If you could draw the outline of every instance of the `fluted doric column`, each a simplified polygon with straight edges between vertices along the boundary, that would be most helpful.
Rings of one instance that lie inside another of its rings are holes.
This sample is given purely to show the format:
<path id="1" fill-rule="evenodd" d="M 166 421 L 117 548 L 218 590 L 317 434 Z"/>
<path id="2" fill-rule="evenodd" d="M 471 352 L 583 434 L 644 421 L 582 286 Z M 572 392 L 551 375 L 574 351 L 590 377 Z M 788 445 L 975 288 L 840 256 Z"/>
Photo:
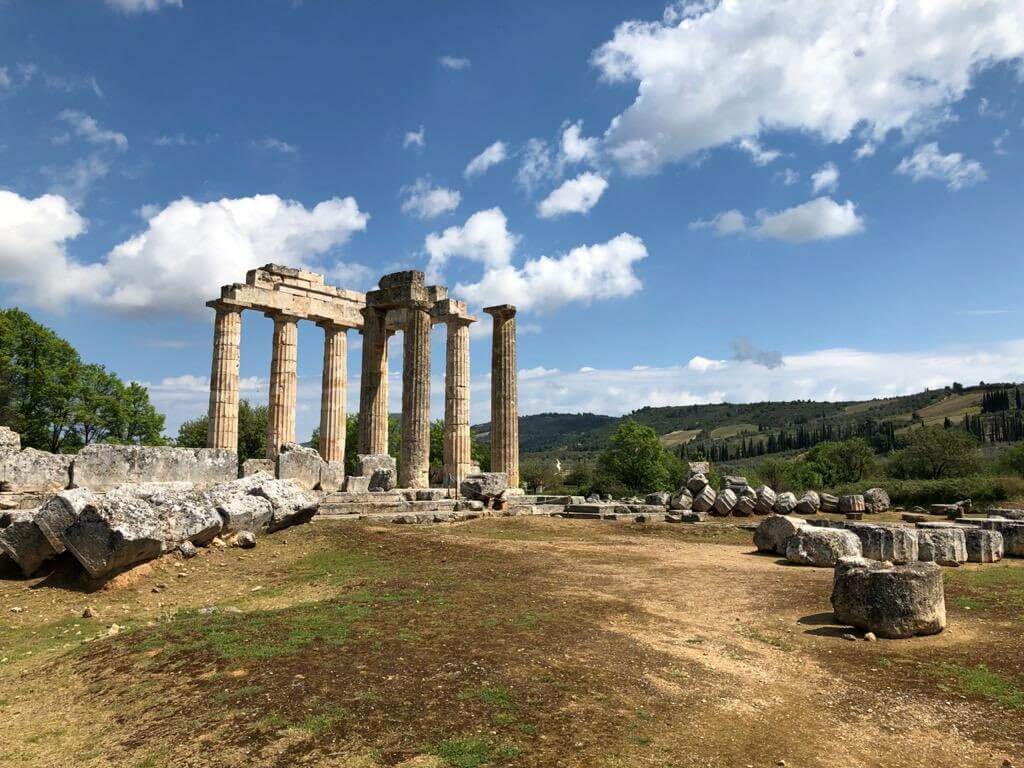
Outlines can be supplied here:
<path id="1" fill-rule="evenodd" d="M 284 314 L 267 314 L 274 320 L 272 356 L 268 405 L 269 403 L 267 443 L 267 457 L 272 460 L 277 458 L 282 444 L 295 441 L 297 386 L 297 326 L 298 318 Z"/>
<path id="2" fill-rule="evenodd" d="M 401 429 L 402 442 L 400 454 L 399 485 L 404 488 L 429 488 L 429 467 L 430 423 L 429 412 L 431 356 L 430 351 L 431 323 L 428 306 L 412 306 L 407 311 L 407 322 L 404 334 L 403 379 Z"/>
<path id="3" fill-rule="evenodd" d="M 388 334 L 386 328 L 384 311 L 372 308 L 367 308 L 362 311 L 364 318 L 360 392 L 359 430 L 358 453 L 363 454 L 388 454 Z"/>
<path id="4" fill-rule="evenodd" d="M 507 473 L 510 488 L 519 486 L 519 456 L 517 380 L 515 306 L 505 304 L 483 309 L 493 317 L 491 392 L 491 429 L 490 438 L 492 471 Z"/>
<path id="5" fill-rule="evenodd" d="M 324 461 L 344 461 L 346 438 L 347 352 L 347 329 L 329 322 L 320 323 L 325 335 L 321 401 L 321 414 L 319 438 L 319 451 Z"/>
<path id="6" fill-rule="evenodd" d="M 207 447 L 238 451 L 238 424 L 241 312 L 240 308 L 216 304 L 212 365 L 210 380 Z"/>
<path id="7" fill-rule="evenodd" d="M 445 392 L 445 415 L 443 448 L 444 454 L 443 459 L 446 484 L 450 482 L 457 488 L 468 472 L 468 466 L 471 462 L 470 421 L 470 381 L 469 326 L 472 321 L 464 318 L 452 318 L 447 323 Z"/>

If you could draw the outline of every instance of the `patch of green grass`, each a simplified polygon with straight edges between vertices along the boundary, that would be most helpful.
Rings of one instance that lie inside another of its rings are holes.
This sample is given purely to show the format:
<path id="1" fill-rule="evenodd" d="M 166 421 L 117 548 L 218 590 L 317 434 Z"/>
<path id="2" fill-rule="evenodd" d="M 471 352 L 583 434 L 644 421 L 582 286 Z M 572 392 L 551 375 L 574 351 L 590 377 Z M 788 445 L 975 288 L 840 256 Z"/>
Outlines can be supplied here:
<path id="1" fill-rule="evenodd" d="M 240 700 L 250 698 L 258 694 L 262 691 L 261 687 L 253 685 L 239 687 L 236 689 L 230 689 L 218 692 L 212 696 L 213 703 L 222 706 L 233 704 Z"/>
<path id="2" fill-rule="evenodd" d="M 528 723 L 521 723 L 517 725 L 519 731 L 527 735 L 535 735 L 538 733 L 538 729 L 536 725 Z"/>
<path id="3" fill-rule="evenodd" d="M 764 634 L 758 630 L 750 630 L 743 633 L 748 638 L 764 643 L 784 652 L 788 652 L 793 650 L 795 646 L 784 638 Z"/>
<path id="4" fill-rule="evenodd" d="M 527 611 L 515 617 L 511 622 L 512 626 L 518 629 L 533 630 L 537 629 L 543 622 L 549 620 L 551 615 L 544 613 L 538 613 L 531 611 Z"/>
<path id="5" fill-rule="evenodd" d="M 28 654 L 32 655 L 56 649 L 66 644 L 76 644 L 86 637 L 93 636 L 100 632 L 104 625 L 90 623 L 79 618 L 67 618 L 35 626 L 30 625 L 17 627 L 0 625 L 0 646 L 3 650 L 2 655 L 13 661 Z M 74 633 L 81 629 L 80 635 Z"/>
<path id="6" fill-rule="evenodd" d="M 446 764 L 452 768 L 477 768 L 513 759 L 519 754 L 519 750 L 515 746 L 494 742 L 487 739 L 475 737 L 444 741 L 430 749 L 430 753 L 444 760 Z"/>
<path id="7" fill-rule="evenodd" d="M 965 610 L 977 610 L 986 608 L 992 606 L 989 600 L 974 596 L 959 596 L 953 600 L 954 605 L 958 608 Z"/>
<path id="8" fill-rule="evenodd" d="M 299 727 L 309 732 L 314 735 L 319 735 L 327 731 L 336 723 L 349 717 L 349 712 L 343 708 L 329 703 L 323 710 L 305 716 L 299 723 Z"/>
<path id="9" fill-rule="evenodd" d="M 288 580 L 294 582 L 327 581 L 335 585 L 341 585 L 354 580 L 371 577 L 379 578 L 393 574 L 396 570 L 393 564 L 362 552 L 334 549 L 330 549 L 303 556 L 290 565 Z"/>
<path id="10" fill-rule="evenodd" d="M 164 760 L 169 756 L 169 749 L 162 748 L 147 755 L 136 764 L 136 768 L 155 768 L 160 765 L 162 765 Z"/>
<path id="11" fill-rule="evenodd" d="M 988 565 L 979 569 L 957 569 L 949 570 L 944 574 L 946 585 L 956 591 L 967 593 L 955 595 L 954 602 L 958 607 L 974 609 L 992 608 L 1001 603 L 1013 608 L 1024 609 L 1024 569 L 1012 563 Z"/>
<path id="12" fill-rule="evenodd" d="M 1024 708 L 1024 690 L 1018 687 L 1014 680 L 991 670 L 981 664 L 971 667 L 950 663 L 937 663 L 931 666 L 930 673 L 934 676 L 954 683 L 953 689 L 959 692 L 980 697 L 1010 708 Z M 948 691 L 951 686 L 940 683 L 939 687 Z"/>
<path id="13" fill-rule="evenodd" d="M 509 711 L 515 709 L 516 706 L 513 700 L 511 692 L 506 688 L 498 686 L 485 686 L 478 689 L 462 691 L 458 697 L 462 700 L 477 699 L 490 706 L 503 710 Z"/>

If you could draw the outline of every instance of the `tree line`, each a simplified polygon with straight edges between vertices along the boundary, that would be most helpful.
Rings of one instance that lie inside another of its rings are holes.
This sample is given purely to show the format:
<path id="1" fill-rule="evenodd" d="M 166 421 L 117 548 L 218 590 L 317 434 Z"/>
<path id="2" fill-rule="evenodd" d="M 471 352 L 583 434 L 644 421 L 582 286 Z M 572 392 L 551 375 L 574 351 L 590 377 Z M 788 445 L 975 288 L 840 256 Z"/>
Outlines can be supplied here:
<path id="1" fill-rule="evenodd" d="M 0 309 L 0 423 L 20 433 L 23 446 L 54 452 L 73 452 L 90 443 L 163 444 L 164 417 L 150 403 L 148 389 L 136 382 L 126 383 L 102 365 L 84 362 L 77 351 L 66 341 L 19 309 Z"/>

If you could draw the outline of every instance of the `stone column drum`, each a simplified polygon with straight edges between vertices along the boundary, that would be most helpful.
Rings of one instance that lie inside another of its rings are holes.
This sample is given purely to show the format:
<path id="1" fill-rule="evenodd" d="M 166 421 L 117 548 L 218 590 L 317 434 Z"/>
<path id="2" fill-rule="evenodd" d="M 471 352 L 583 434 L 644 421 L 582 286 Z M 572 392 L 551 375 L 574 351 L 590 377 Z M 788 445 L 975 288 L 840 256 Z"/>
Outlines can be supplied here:
<path id="1" fill-rule="evenodd" d="M 339 462 L 344 460 L 346 441 L 347 349 L 347 329 L 332 323 L 320 323 L 325 335 L 321 401 L 321 414 L 319 438 L 319 451 L 324 461 Z"/>
<path id="2" fill-rule="evenodd" d="M 445 426 L 443 446 L 443 460 L 446 486 L 450 483 L 457 489 L 467 473 L 471 460 L 470 421 L 470 384 L 469 327 L 472 321 L 462 318 L 453 318 L 447 324 L 445 394 Z"/>
<path id="3" fill-rule="evenodd" d="M 210 382 L 207 447 L 238 451 L 239 376 L 240 354 L 241 309 L 217 304 L 214 329 L 213 355 Z"/>
<path id="4" fill-rule="evenodd" d="M 515 307 L 507 304 L 489 307 L 483 310 L 493 317 L 491 400 L 491 471 L 506 473 L 510 487 L 517 487 L 519 483 L 519 457 L 518 414 Z"/>
<path id="5" fill-rule="evenodd" d="M 379 310 L 368 308 L 361 311 L 364 317 L 360 396 L 358 454 L 388 454 L 388 352 L 387 343 L 388 335 L 385 325 L 385 314 Z"/>
<path id="6" fill-rule="evenodd" d="M 281 314 L 267 314 L 274 320 L 272 357 L 269 390 L 268 438 L 267 443 L 267 457 L 272 460 L 277 458 L 282 444 L 295 441 L 295 426 L 297 395 L 297 326 L 298 318 Z"/>
<path id="7" fill-rule="evenodd" d="M 428 305 L 410 307 L 407 314 L 408 319 L 404 334 L 403 380 L 401 425 L 402 433 L 399 473 L 399 486 L 406 488 L 429 488 L 429 476 L 430 418 L 429 413 L 431 356 L 430 352 L 431 322 Z"/>

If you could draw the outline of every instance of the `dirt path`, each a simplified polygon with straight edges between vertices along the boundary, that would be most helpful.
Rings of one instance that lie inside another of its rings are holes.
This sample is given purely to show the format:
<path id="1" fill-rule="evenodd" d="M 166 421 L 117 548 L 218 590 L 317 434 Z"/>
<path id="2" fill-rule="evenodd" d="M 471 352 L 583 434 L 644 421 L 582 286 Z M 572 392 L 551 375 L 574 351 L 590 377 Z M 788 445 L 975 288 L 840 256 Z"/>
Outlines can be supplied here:
<path id="1" fill-rule="evenodd" d="M 946 595 L 951 627 L 938 636 L 904 641 L 850 642 L 830 622 L 831 570 L 793 567 L 753 553 L 746 533 L 724 526 L 652 526 L 544 519 L 489 519 L 448 526 L 374 527 L 323 522 L 264 538 L 255 551 L 207 550 L 187 563 L 168 557 L 129 573 L 110 589 L 88 594 L 55 576 L 42 580 L 0 580 L 0 709 L 0 766 L 44 766 L 315 766 L 322 768 L 541 766 L 620 768 L 636 766 L 865 766 L 1000 766 L 1007 759 L 1024 766 L 1024 694 L 1012 686 L 1024 683 L 1024 563 L 959 569 Z M 935 674 L 936 668 L 970 671 L 986 663 L 1002 688 L 969 690 Z M 125 628 L 116 635 L 82 644 L 114 622 Z M 81 620 L 82 606 L 91 605 L 98 619 Z"/>

